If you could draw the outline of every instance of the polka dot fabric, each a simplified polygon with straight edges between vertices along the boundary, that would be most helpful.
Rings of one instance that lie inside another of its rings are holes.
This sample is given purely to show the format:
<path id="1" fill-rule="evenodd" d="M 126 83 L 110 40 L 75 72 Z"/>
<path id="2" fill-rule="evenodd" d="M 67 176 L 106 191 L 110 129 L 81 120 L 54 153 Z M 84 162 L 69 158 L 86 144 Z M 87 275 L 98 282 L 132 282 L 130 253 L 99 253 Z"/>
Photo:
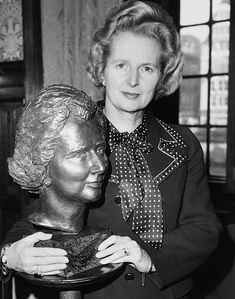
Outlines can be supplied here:
<path id="1" fill-rule="evenodd" d="M 163 235 L 163 216 L 162 201 L 160 191 L 155 181 L 152 176 L 146 160 L 142 153 L 149 154 L 153 151 L 153 147 L 146 139 L 147 128 L 146 125 L 146 116 L 144 116 L 142 124 L 135 130 L 131 133 L 126 132 L 122 133 L 118 132 L 116 128 L 111 124 L 109 130 L 109 140 L 110 150 L 115 152 L 115 166 L 117 174 L 119 178 L 119 192 L 121 199 L 122 216 L 126 222 L 133 213 L 132 230 L 143 239 L 143 241 L 156 248 L 160 248 L 162 243 Z"/>

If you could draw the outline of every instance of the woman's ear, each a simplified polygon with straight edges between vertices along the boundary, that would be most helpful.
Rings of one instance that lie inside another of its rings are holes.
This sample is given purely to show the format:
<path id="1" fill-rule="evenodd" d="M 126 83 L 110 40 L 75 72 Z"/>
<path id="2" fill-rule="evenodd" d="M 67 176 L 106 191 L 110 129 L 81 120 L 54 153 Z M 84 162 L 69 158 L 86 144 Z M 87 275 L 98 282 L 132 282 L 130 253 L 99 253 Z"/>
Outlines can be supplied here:
<path id="1" fill-rule="evenodd" d="M 102 85 L 105 86 L 106 84 L 104 76 L 102 74 L 101 79 Z"/>
<path id="2" fill-rule="evenodd" d="M 51 183 L 52 185 L 52 180 L 48 177 L 47 177 L 44 182 L 44 183 L 46 187 L 50 187 Z"/>

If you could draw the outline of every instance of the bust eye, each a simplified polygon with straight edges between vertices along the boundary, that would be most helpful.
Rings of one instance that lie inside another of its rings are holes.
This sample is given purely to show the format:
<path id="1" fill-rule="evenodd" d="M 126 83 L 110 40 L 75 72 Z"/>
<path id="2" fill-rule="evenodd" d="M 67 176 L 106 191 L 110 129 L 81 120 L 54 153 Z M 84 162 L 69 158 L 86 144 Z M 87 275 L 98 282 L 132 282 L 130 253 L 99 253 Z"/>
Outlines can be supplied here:
<path id="1" fill-rule="evenodd" d="M 78 151 L 74 157 L 76 159 L 85 159 L 87 156 L 87 152 L 83 151 L 79 152 Z"/>
<path id="2" fill-rule="evenodd" d="M 98 147 L 97 150 L 96 150 L 99 155 L 104 155 L 106 151 L 105 147 Z"/>

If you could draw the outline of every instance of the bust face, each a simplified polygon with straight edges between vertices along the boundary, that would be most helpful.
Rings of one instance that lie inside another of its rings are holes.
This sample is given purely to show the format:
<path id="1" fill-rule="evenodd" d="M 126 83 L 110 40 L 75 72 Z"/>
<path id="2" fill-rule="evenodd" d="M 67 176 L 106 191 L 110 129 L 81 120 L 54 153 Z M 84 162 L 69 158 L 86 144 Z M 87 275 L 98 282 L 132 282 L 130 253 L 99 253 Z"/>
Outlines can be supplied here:
<path id="1" fill-rule="evenodd" d="M 69 119 L 60 133 L 60 141 L 54 156 L 50 163 L 49 170 L 49 176 L 52 182 L 50 186 L 50 195 L 55 197 L 63 202 L 68 201 L 74 201 L 84 203 L 98 200 L 101 194 L 101 189 L 107 166 L 107 157 L 105 152 L 106 144 L 102 131 L 95 119 L 82 121 L 75 119 Z"/>

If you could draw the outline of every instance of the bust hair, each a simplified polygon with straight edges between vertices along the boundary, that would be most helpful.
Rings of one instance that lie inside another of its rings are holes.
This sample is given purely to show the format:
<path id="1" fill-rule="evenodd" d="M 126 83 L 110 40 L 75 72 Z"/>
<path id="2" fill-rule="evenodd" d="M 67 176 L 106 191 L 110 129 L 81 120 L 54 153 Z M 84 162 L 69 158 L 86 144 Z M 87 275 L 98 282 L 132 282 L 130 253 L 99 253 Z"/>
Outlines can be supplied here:
<path id="1" fill-rule="evenodd" d="M 81 120 L 89 120 L 95 118 L 105 134 L 106 122 L 105 117 L 97 106 L 95 102 L 82 91 L 74 88 L 68 85 L 57 84 L 48 86 L 41 90 L 38 96 L 30 101 L 25 108 L 17 125 L 13 157 L 8 158 L 8 169 L 9 173 L 15 182 L 19 184 L 23 189 L 27 189 L 33 193 L 38 193 L 40 189 L 44 186 L 50 161 L 53 157 L 59 141 L 59 134 L 65 125 L 68 119 L 73 118 Z"/>
<path id="2" fill-rule="evenodd" d="M 161 76 L 160 80 L 156 89 L 156 98 L 162 97 L 173 93 L 178 87 L 182 79 L 183 63 L 179 35 L 174 25 L 173 20 L 165 10 L 156 3 L 140 1 L 129 1 L 124 3 L 119 7 L 112 8 L 108 13 L 103 27 L 97 30 L 93 39 L 89 54 L 87 71 L 88 73 L 88 77 L 95 86 L 100 87 L 102 86 L 102 77 L 110 51 L 112 41 L 120 32 L 130 32 L 135 34 L 149 37 L 155 39 L 160 44 L 162 53 L 161 54 L 160 68 Z"/>

